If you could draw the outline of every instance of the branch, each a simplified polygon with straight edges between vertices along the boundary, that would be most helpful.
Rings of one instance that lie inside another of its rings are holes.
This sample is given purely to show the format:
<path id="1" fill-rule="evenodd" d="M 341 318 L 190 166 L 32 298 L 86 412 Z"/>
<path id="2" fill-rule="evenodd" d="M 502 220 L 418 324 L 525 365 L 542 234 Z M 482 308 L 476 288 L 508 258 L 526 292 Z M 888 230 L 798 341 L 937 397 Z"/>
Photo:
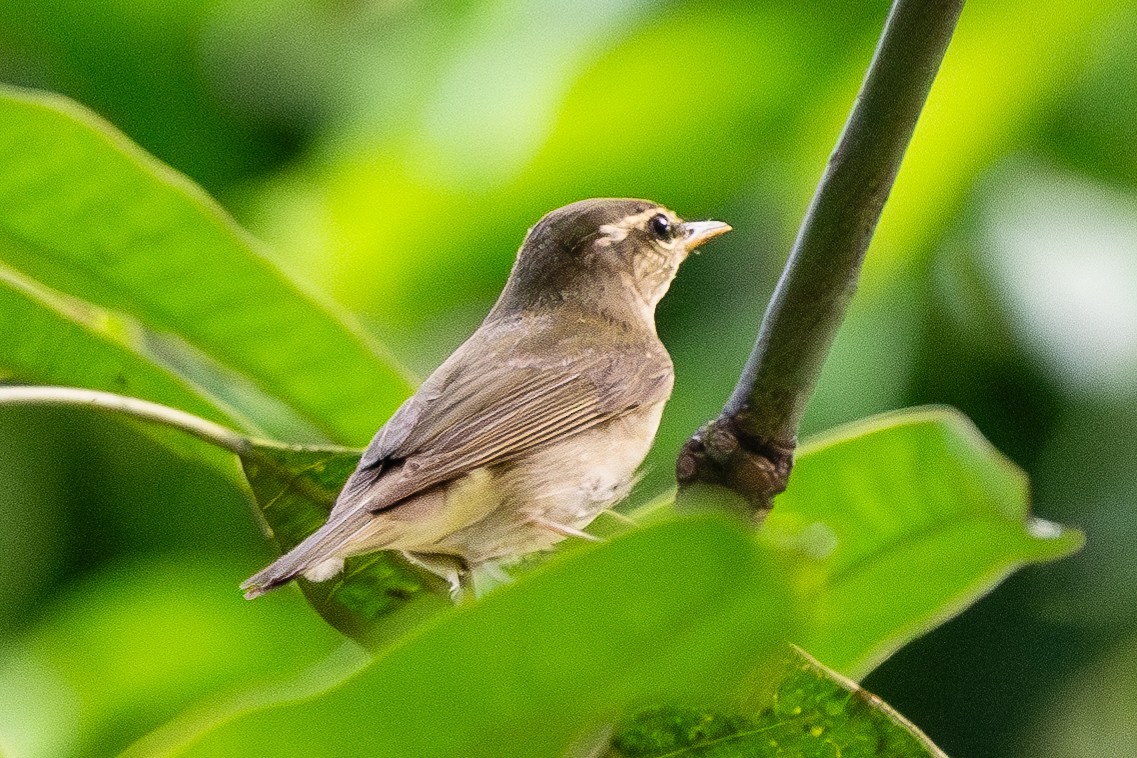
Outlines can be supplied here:
<path id="1" fill-rule="evenodd" d="M 721 414 L 688 440 L 677 460 L 677 478 L 682 489 L 701 482 L 728 488 L 742 495 L 758 520 L 769 511 L 774 496 L 786 488 L 801 420 L 857 283 L 864 256 L 963 5 L 963 0 L 895 0 L 855 104 L 814 196 L 761 325 L 758 338 L 740 380 Z"/>
<path id="2" fill-rule="evenodd" d="M 251 449 L 251 440 L 228 428 L 177 409 L 151 402 L 101 391 L 65 387 L 43 386 L 2 386 L 0 390 L 0 405 L 59 405 L 92 407 L 124 414 L 180 430 L 241 456 L 248 454 Z"/>

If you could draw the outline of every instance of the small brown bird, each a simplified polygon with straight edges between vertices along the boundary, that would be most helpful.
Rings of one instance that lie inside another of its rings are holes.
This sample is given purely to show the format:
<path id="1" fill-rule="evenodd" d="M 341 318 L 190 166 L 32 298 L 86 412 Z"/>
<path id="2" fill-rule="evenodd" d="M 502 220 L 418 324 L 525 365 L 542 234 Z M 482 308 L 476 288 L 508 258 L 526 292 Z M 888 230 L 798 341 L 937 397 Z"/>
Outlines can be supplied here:
<path id="1" fill-rule="evenodd" d="M 503 293 L 480 327 L 421 386 L 377 433 L 341 492 L 325 524 L 288 553 L 241 585 L 251 599 L 300 575 L 317 582 L 341 572 L 346 557 L 382 550 L 399 550 L 416 563 L 446 579 L 456 591 L 476 565 L 546 549 L 569 536 L 589 536 L 580 530 L 626 495 L 654 437 L 673 384 L 673 365 L 655 330 L 654 311 L 686 257 L 700 244 L 731 229 L 718 221 L 685 222 L 663 206 L 637 199 L 590 199 L 549 212 L 525 237 Z"/>

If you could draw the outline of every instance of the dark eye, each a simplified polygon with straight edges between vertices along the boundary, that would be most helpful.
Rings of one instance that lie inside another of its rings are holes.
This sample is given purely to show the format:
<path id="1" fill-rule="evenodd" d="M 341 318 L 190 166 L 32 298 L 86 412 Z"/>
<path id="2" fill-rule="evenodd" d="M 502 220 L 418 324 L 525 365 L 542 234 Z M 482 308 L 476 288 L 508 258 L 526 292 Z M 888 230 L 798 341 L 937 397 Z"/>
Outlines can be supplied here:
<path id="1" fill-rule="evenodd" d="M 648 221 L 648 229 L 653 236 L 662 241 L 669 241 L 673 235 L 673 228 L 668 218 L 663 214 L 657 214 Z"/>

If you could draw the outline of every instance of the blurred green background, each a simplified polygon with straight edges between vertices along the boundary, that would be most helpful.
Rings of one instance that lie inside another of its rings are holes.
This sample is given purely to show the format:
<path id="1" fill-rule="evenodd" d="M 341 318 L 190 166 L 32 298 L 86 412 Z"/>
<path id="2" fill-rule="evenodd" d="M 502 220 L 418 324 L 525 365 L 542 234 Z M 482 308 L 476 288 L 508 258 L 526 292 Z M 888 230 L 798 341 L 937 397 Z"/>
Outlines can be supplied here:
<path id="1" fill-rule="evenodd" d="M 762 310 L 862 75 L 888 7 L 886 2 L 645 2 L 637 0 L 426 2 L 407 0 L 0 0 L 0 80 L 65 93 L 94 109 L 164 161 L 201 183 L 266 244 L 266 253 L 297 278 L 349 308 L 413 370 L 424 375 L 471 331 L 494 300 L 526 228 L 549 209 L 588 196 L 641 196 L 662 202 L 688 218 L 720 217 L 737 230 L 687 264 L 659 312 L 660 332 L 676 360 L 677 384 L 639 498 L 668 487 L 678 445 L 721 407 L 746 357 Z M 974 0 L 968 4 L 872 247 L 861 287 L 806 420 L 809 433 L 885 409 L 923 403 L 955 404 L 1032 476 L 1038 515 L 1085 528 L 1089 545 L 1074 559 L 1020 573 L 955 621 L 898 653 L 865 681 L 954 756 L 1130 756 L 1137 748 L 1137 215 L 1137 5 L 1117 0 Z M 131 428 L 74 411 L 2 409 L 0 418 L 0 678 L 23 685 L 0 692 L 0 712 L 21 717 L 13 742 L 25 755 L 65 755 L 85 721 L 99 722 L 88 750 L 112 752 L 177 710 L 313 665 L 341 643 L 291 592 L 246 605 L 235 584 L 271 557 L 239 488 L 213 471 L 157 448 Z M 316 441 L 310 428 L 285 428 L 290 441 Z"/>

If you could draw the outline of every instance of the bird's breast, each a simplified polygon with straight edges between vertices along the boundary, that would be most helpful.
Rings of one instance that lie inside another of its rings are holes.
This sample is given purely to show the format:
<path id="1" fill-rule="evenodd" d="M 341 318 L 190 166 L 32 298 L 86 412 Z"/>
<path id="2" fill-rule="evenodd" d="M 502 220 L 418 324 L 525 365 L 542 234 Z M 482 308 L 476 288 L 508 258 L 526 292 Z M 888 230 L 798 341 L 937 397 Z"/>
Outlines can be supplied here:
<path id="1" fill-rule="evenodd" d="M 581 530 L 598 515 L 624 497 L 634 482 L 636 471 L 646 456 L 659 425 L 664 403 L 660 402 L 631 412 L 587 431 L 547 444 L 503 465 L 493 467 L 492 490 L 497 503 L 493 511 L 479 521 L 439 539 L 428 552 L 450 552 L 461 555 L 473 566 L 487 560 L 514 557 L 553 546 L 565 536 L 549 527 L 549 523 Z M 459 487 L 447 492 L 447 503 L 462 496 Z"/>
<path id="2" fill-rule="evenodd" d="M 552 444 L 518 462 L 515 496 L 527 498 L 542 517 L 572 525 L 579 525 L 582 520 L 586 523 L 603 510 L 625 496 L 634 479 L 636 471 L 648 453 L 660 422 L 663 406 L 662 402 L 649 407 L 638 409 L 590 430 Z"/>

